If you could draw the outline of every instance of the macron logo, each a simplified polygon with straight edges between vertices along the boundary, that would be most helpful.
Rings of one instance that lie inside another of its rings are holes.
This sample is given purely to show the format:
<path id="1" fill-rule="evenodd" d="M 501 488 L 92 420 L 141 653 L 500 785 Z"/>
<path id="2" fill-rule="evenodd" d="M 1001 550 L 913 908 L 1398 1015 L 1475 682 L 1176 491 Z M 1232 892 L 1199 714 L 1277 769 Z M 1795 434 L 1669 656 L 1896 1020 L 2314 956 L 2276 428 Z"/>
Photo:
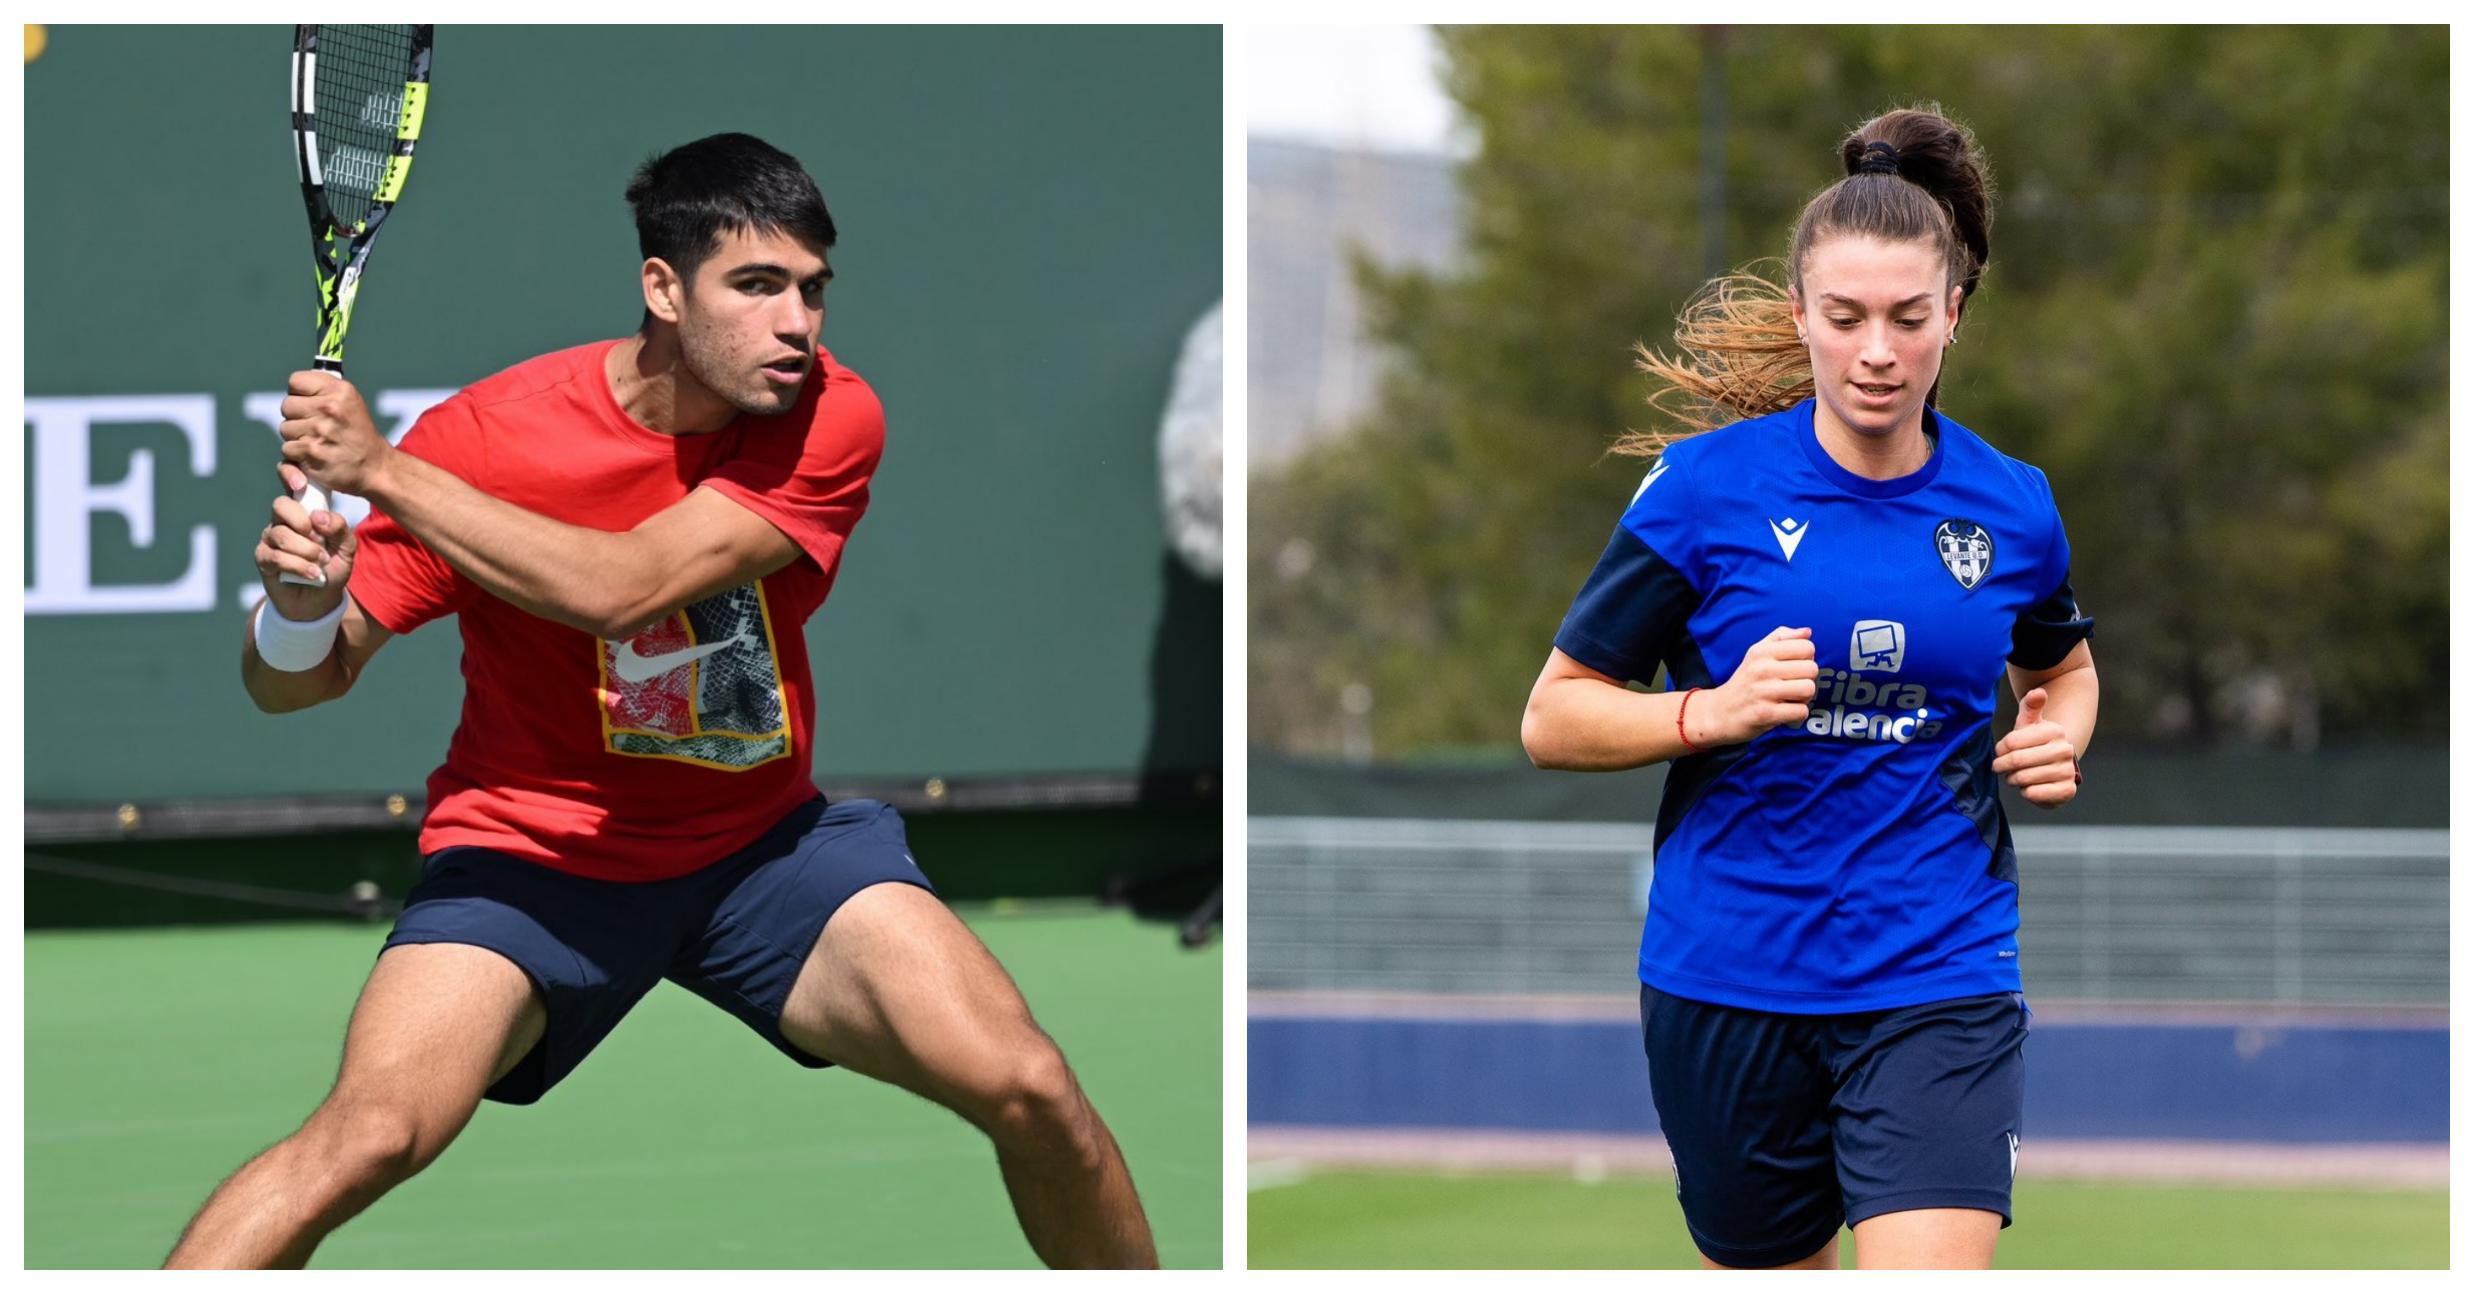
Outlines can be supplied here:
<path id="1" fill-rule="evenodd" d="M 1808 523 L 1801 523 L 1791 518 L 1783 522 L 1770 521 L 1769 526 L 1786 559 L 1791 561 L 1809 529 Z"/>
<path id="2" fill-rule="evenodd" d="M 1663 460 L 1647 474 L 1633 496 L 1633 501 L 1637 502 L 1641 496 L 1668 468 L 1668 464 Z"/>

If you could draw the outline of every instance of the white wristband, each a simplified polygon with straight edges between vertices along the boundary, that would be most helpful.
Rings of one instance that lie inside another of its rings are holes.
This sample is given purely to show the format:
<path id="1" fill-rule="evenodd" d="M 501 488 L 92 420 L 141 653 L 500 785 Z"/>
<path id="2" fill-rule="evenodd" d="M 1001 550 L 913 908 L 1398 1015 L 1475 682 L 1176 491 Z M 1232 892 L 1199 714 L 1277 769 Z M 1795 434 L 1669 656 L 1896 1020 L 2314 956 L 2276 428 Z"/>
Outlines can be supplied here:
<path id="1" fill-rule="evenodd" d="M 332 652 L 345 605 L 349 600 L 349 594 L 332 611 L 313 621 L 304 622 L 291 620 L 274 611 L 270 600 L 261 602 L 254 622 L 255 645 L 260 658 L 271 668 L 284 672 L 305 672 L 322 664 Z"/>

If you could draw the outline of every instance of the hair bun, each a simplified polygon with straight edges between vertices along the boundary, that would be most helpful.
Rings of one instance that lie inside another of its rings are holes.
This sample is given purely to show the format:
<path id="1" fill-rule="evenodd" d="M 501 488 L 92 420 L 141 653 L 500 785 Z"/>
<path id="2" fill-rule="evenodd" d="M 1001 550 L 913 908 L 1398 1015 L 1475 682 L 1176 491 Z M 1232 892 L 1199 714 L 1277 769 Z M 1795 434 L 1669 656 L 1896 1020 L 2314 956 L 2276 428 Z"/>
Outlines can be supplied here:
<path id="1" fill-rule="evenodd" d="M 1865 146 L 1861 160 L 1853 174 L 1899 174 L 1900 155 L 1896 147 L 1884 141 L 1872 141 Z"/>

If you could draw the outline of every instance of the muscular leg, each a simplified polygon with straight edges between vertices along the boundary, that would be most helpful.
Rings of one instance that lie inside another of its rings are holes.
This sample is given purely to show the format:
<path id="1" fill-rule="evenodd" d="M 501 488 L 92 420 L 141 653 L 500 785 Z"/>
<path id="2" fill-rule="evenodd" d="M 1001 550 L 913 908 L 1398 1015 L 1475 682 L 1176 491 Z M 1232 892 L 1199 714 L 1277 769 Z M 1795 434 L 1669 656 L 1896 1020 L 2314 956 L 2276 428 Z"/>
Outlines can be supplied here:
<path id="1" fill-rule="evenodd" d="M 339 1076 L 330 1094 L 297 1132 L 255 1158 L 220 1186 L 189 1225 L 166 1263 L 167 1267 L 301 1267 L 326 1235 L 433 1160 L 468 1121 L 487 1087 L 525 1055 L 542 1035 L 547 1017 L 529 978 L 510 961 L 482 948 L 452 944 L 410 944 L 390 948 L 380 957 L 352 1014 Z"/>
<path id="2" fill-rule="evenodd" d="M 1936 1208 L 1908 1210 L 1878 1215 L 1854 1225 L 1858 1269 L 1990 1269 L 2001 1229 L 2001 1215 L 1989 1211 L 1963 1208 Z"/>
<path id="3" fill-rule="evenodd" d="M 1839 1267 L 1838 1254 L 1838 1238 L 1834 1234 L 1819 1251 L 1803 1259 L 1788 1263 L 1770 1270 L 1792 1270 L 1809 1269 L 1834 1270 Z M 1735 1270 L 1702 1255 L 1700 1260 L 1703 1270 Z"/>
<path id="4" fill-rule="evenodd" d="M 946 1105 L 990 1136 L 1019 1222 L 1036 1254 L 1051 1267 L 1156 1267 L 1151 1233 L 1120 1151 L 1052 1041 L 1038 1028 L 1014 983 L 975 936 L 930 893 L 912 886 L 887 882 L 864 889 L 836 911 L 801 970 L 780 1020 L 783 1034 L 802 1050 Z"/>

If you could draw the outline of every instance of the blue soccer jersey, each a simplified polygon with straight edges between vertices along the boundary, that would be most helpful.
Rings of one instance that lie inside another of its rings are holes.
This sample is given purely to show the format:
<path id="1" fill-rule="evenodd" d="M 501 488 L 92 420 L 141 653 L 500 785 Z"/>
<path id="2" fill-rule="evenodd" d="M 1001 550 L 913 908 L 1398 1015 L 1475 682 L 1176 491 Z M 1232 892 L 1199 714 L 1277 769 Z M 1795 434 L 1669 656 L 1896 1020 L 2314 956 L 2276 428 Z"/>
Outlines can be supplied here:
<path id="1" fill-rule="evenodd" d="M 2054 666 L 2093 631 L 2071 592 L 2067 541 L 2046 478 L 1944 416 L 1924 414 L 1933 456 L 1913 475 L 1877 482 L 1842 469 L 1818 443 L 1811 402 L 1697 436 L 1669 446 L 1648 472 L 1554 642 L 1572 659 L 1619 679 L 1649 682 L 1664 665 L 1672 689 L 1715 686 L 1730 677 L 1749 648 L 1779 627 L 1810 627 L 1820 677 L 1807 722 L 1672 762 L 1657 823 L 1655 868 L 1638 968 L 1643 983 L 1675 996 L 1780 1013 L 1843 1013 L 2019 989 L 2017 867 L 1992 765 L 1994 700 L 2005 660 L 2031 670 Z"/>

